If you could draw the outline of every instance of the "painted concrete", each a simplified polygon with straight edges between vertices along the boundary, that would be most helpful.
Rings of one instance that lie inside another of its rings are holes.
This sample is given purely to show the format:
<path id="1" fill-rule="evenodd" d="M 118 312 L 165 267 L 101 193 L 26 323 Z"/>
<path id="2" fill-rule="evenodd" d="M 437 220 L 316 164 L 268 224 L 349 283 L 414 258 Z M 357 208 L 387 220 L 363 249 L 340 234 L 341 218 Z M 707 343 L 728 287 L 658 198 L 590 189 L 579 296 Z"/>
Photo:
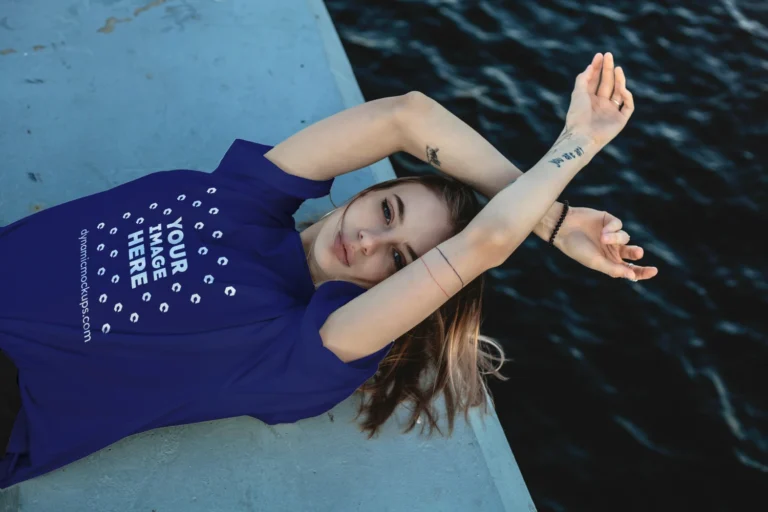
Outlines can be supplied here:
<path id="1" fill-rule="evenodd" d="M 311 123 L 365 101 L 322 0 L 69 0 L 6 0 L 0 9 L 0 226 L 40 210 L 117 185 L 154 171 L 179 168 L 212 170 L 235 137 L 274 145 Z M 163 429 L 132 436 L 64 468 L 0 492 L 0 512 L 215 511 L 436 511 L 531 511 L 535 509 L 495 414 L 483 420 L 475 413 L 469 426 L 460 421 L 452 439 L 399 434 L 402 409 L 377 438 L 369 441 L 353 423 L 355 401 L 350 399 L 322 416 L 273 427 L 244 417 Z M 395 177 L 388 159 L 337 179 L 331 195 L 337 204 L 374 182 Z M 306 202 L 297 217 L 315 216 L 330 208 L 331 202 L 325 198 Z"/>

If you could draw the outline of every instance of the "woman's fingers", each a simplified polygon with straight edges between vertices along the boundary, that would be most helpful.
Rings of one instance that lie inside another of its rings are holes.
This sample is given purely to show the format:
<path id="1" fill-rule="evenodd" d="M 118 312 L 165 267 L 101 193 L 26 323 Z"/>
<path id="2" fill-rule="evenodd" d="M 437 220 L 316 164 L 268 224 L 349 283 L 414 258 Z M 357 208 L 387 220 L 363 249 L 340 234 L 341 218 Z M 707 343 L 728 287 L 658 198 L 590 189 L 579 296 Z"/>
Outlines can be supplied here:
<path id="1" fill-rule="evenodd" d="M 644 254 L 644 251 L 641 247 L 637 246 L 621 245 L 619 248 L 619 257 L 623 260 L 629 260 L 636 261 L 642 258 Z"/>
<path id="2" fill-rule="evenodd" d="M 624 265 L 630 272 L 634 273 L 636 282 L 637 281 L 649 279 L 655 277 L 658 273 L 658 269 L 655 267 L 649 267 L 639 266 L 632 264 L 626 264 Z"/>
<path id="3" fill-rule="evenodd" d="M 593 58 L 591 65 L 592 69 L 592 74 L 588 81 L 587 85 L 587 89 L 590 95 L 596 94 L 600 80 L 600 74 L 599 70 L 601 69 L 603 58 L 603 53 L 597 53 Z"/>
<path id="4" fill-rule="evenodd" d="M 598 270 L 614 278 L 622 278 L 635 280 L 641 272 L 639 272 L 635 269 L 639 269 L 642 267 L 633 266 L 629 266 L 625 263 L 621 263 L 605 262 Z"/>
<path id="5" fill-rule="evenodd" d="M 622 67 L 617 67 L 615 70 L 615 87 L 614 96 L 619 96 L 622 98 L 618 101 L 623 101 L 623 106 L 621 110 L 622 114 L 625 114 L 627 118 L 631 116 L 634 110 L 634 103 L 632 93 L 626 88 L 626 79 Z"/>
<path id="6" fill-rule="evenodd" d="M 614 61 L 613 56 L 609 51 L 604 55 L 603 64 L 600 82 L 597 93 L 597 96 L 610 99 L 614 89 L 614 83 L 615 79 L 614 74 Z"/>
<path id="7" fill-rule="evenodd" d="M 609 233 L 604 233 L 602 236 L 602 242 L 606 244 L 626 244 L 629 242 L 630 238 L 629 234 L 622 230 L 618 230 L 620 231 Z"/>
<path id="8" fill-rule="evenodd" d="M 604 225 L 602 232 L 605 234 L 620 230 L 623 227 L 622 222 L 623 221 L 608 213 L 606 211 L 604 217 L 610 221 Z"/>

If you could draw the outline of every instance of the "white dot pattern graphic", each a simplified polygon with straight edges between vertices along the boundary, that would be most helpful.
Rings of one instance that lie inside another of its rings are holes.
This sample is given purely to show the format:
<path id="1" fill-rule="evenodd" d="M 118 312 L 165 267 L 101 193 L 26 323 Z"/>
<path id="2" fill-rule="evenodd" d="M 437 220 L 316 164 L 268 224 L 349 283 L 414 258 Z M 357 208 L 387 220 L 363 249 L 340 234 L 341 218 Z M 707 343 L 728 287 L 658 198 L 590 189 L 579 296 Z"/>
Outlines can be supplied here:
<path id="1" fill-rule="evenodd" d="M 101 251 L 108 250 L 110 258 L 116 259 L 121 251 L 117 250 L 124 247 L 121 243 L 125 243 L 125 237 L 128 236 L 128 259 L 130 260 L 130 284 L 132 289 L 142 286 L 153 280 L 145 278 L 144 282 L 134 276 L 134 272 L 139 273 L 144 267 L 138 268 L 137 259 L 142 256 L 146 257 L 146 268 L 148 275 L 152 276 L 150 253 L 150 240 L 161 240 L 162 243 L 167 243 L 164 236 L 160 238 L 156 235 L 150 237 L 150 233 L 158 232 L 161 225 L 163 232 L 166 228 L 166 223 L 169 228 L 174 224 L 168 224 L 172 221 L 165 220 L 159 223 L 153 219 L 152 215 L 158 215 L 161 210 L 163 215 L 166 216 L 173 214 L 173 210 L 167 205 L 160 206 L 159 202 L 154 202 L 148 205 L 149 210 L 158 210 L 158 213 L 153 214 L 147 219 L 140 217 L 135 218 L 135 224 L 140 225 L 144 224 L 146 219 L 151 226 L 148 230 L 140 228 L 134 228 L 130 235 L 125 235 L 111 238 L 110 246 L 118 245 L 118 248 L 108 249 L 105 243 L 98 243 L 96 250 Z M 215 220 L 210 219 L 206 222 L 196 219 L 188 219 L 183 211 L 178 213 L 179 208 L 184 209 L 184 205 L 178 205 L 176 216 L 182 215 L 185 219 L 184 226 L 193 226 L 195 231 L 202 231 L 208 223 L 210 228 L 214 228 L 210 235 L 215 239 L 221 239 L 224 232 L 209 224 L 215 224 Z M 210 289 L 219 290 L 218 286 L 222 286 L 225 295 L 229 297 L 234 297 L 237 292 L 234 286 L 230 286 L 215 285 L 216 281 L 216 275 L 209 273 L 202 277 L 203 282 L 207 285 L 212 285 Z M 125 265 L 121 258 L 115 263 L 119 266 L 115 269 L 109 268 L 113 273 L 110 280 L 113 284 L 117 284 L 120 280 L 120 274 L 129 269 L 127 266 L 123 269 L 118 268 L 121 265 Z M 161 314 L 169 312 L 172 301 L 159 303 L 157 311 Z M 151 294 L 148 290 L 140 294 L 140 297 L 142 302 L 147 303 L 152 301 L 152 294 L 157 292 L 153 289 Z M 198 293 L 192 293 L 189 297 L 191 304 L 200 304 L 202 300 L 202 294 Z M 216 261 L 217 265 L 221 267 L 228 265 L 229 261 L 227 257 L 223 256 L 217 256 Z M 125 306 L 120 302 L 116 302 L 111 308 L 115 314 L 121 313 Z M 178 281 L 171 284 L 171 291 L 178 294 L 182 289 L 182 284 Z M 140 318 L 139 313 L 135 310 L 128 317 L 131 323 L 138 323 Z M 206 211 L 209 215 L 214 216 L 218 215 L 222 211 L 217 207 L 211 207 Z M 105 335 L 112 331 L 112 327 L 110 323 L 103 323 L 101 330 Z M 109 300 L 107 293 L 103 293 L 97 297 L 100 304 L 106 304 Z M 210 252 L 208 247 L 200 246 L 197 249 L 198 254 L 204 256 Z M 186 204 L 198 209 L 203 203 L 198 199 Z M 180 193 L 175 200 L 179 202 L 186 201 L 189 197 L 184 193 Z M 115 226 L 108 229 L 109 235 L 115 235 L 119 232 L 119 228 Z M 103 266 L 97 270 L 98 276 L 104 276 L 108 270 Z M 190 247 L 188 240 L 190 239 L 186 236 L 184 242 L 187 251 L 193 251 L 195 247 Z M 130 219 L 132 215 L 130 211 L 126 211 L 121 215 L 124 220 Z M 214 187 L 210 187 L 205 192 L 210 195 L 215 194 L 218 190 Z M 97 229 L 101 230 L 106 227 L 106 222 L 101 222 L 97 224 Z M 147 256 L 144 256 L 143 248 L 145 243 Z M 115 292 L 111 292 L 113 301 Z M 153 250 L 151 254 L 153 258 L 155 254 Z M 139 296 L 133 296 L 135 301 Z M 181 223 L 181 218 L 176 222 Z M 145 310 L 142 315 L 147 314 Z M 103 242 L 108 241 L 103 238 Z M 184 250 L 184 245 L 180 247 Z M 183 296 L 178 298 L 183 300 Z M 112 264 L 106 266 L 112 267 Z M 163 292 L 160 296 L 162 299 Z M 113 218 L 110 222 L 114 222 Z M 121 318 L 117 316 L 113 318 Z M 162 279 L 162 277 L 155 279 Z"/>

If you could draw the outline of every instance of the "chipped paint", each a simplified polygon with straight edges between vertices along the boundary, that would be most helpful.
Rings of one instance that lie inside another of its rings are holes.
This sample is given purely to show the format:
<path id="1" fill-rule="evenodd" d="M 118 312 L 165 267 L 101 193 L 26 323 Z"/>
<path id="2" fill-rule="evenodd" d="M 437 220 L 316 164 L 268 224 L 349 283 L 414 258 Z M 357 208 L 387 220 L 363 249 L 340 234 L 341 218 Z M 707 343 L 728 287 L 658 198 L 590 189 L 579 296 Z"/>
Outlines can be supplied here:
<path id="1" fill-rule="evenodd" d="M 113 32 L 115 25 L 118 23 L 130 22 L 133 18 L 124 18 L 120 19 L 113 17 L 109 17 L 106 21 L 104 26 L 98 29 L 97 32 L 101 32 L 107 34 Z"/>
<path id="2" fill-rule="evenodd" d="M 47 47 L 43 45 L 36 45 L 34 46 L 33 47 L 33 51 L 40 51 L 45 49 Z"/>
<path id="3" fill-rule="evenodd" d="M 137 16 L 143 12 L 147 11 L 153 8 L 161 5 L 165 3 L 166 3 L 167 0 L 155 0 L 141 7 L 137 8 L 134 12 L 134 16 Z"/>
<path id="4" fill-rule="evenodd" d="M 40 174 L 36 173 L 28 172 L 27 174 L 29 179 L 34 182 L 39 183 L 37 182 L 42 183 L 42 178 Z"/>
<path id="5" fill-rule="evenodd" d="M 0 55 L 6 55 L 14 53 L 18 53 L 17 52 L 15 49 L 11 48 L 7 48 L 7 49 L 0 50 Z"/>
<path id="6" fill-rule="evenodd" d="M 32 205 L 30 209 L 34 212 L 38 212 L 44 209 L 45 209 L 45 205 L 44 205 L 40 203 L 36 203 Z"/>

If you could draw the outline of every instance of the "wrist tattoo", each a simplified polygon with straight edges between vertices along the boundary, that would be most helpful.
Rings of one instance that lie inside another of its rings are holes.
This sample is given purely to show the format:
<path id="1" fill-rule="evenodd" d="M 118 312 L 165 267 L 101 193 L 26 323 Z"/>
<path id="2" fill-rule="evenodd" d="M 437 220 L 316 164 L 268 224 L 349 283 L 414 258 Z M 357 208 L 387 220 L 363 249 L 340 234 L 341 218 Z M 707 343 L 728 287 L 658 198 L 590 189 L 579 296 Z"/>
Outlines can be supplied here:
<path id="1" fill-rule="evenodd" d="M 585 151 L 579 146 L 571 151 L 565 152 L 560 155 L 561 156 L 548 161 L 554 164 L 560 169 L 562 163 L 566 160 L 572 160 L 583 155 Z"/>
<path id="2" fill-rule="evenodd" d="M 559 137 L 555 142 L 555 146 L 556 145 L 564 141 L 571 139 L 574 133 L 566 130 L 564 130 Z M 559 150 L 556 147 L 549 152 L 551 153 L 555 153 Z"/>
<path id="3" fill-rule="evenodd" d="M 426 149 L 427 157 L 427 163 L 437 166 L 435 167 L 440 167 L 440 161 L 438 160 L 437 153 L 439 150 L 439 148 L 431 148 L 428 144 Z"/>

